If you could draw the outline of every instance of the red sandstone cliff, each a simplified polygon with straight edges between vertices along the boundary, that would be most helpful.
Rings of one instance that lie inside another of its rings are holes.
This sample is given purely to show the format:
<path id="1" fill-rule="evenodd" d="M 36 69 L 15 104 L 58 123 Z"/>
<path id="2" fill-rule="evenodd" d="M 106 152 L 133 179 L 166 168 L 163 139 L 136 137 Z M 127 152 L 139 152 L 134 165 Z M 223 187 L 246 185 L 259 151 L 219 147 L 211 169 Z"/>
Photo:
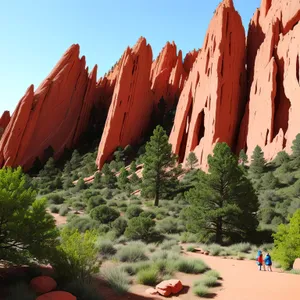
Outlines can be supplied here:
<path id="1" fill-rule="evenodd" d="M 300 131 L 299 121 L 300 107 L 299 97 L 300 97 L 299 55 L 300 37 L 300 1 L 296 0 L 262 0 L 261 7 L 254 15 L 249 27 L 247 53 L 249 102 L 243 120 L 240 133 L 238 148 L 245 148 L 250 156 L 256 145 L 261 146 L 265 154 L 265 158 L 269 160 L 275 157 L 278 152 L 285 148 L 289 152 L 294 138 Z"/>
<path id="2" fill-rule="evenodd" d="M 4 133 L 0 143 L 0 166 L 23 166 L 25 170 L 31 167 L 37 157 L 43 160 L 45 155 L 45 151 L 51 147 L 54 152 L 54 157 L 57 158 L 63 153 L 66 148 L 72 148 L 78 140 L 80 136 L 87 128 L 89 120 L 89 116 L 93 103 L 95 91 L 96 73 L 96 66 L 90 76 L 85 65 L 85 57 L 79 58 L 79 45 L 72 45 L 63 56 L 52 71 L 35 92 L 33 86 L 30 86 L 24 96 L 20 101 Z"/>
<path id="3" fill-rule="evenodd" d="M 179 155 L 180 161 L 184 161 L 190 151 L 194 151 L 198 158 L 201 167 L 206 168 L 207 156 L 211 153 L 216 142 L 227 142 L 230 146 L 234 145 L 236 141 L 238 128 L 244 106 L 243 99 L 245 71 L 245 32 L 239 14 L 235 11 L 232 0 L 224 0 L 218 7 L 207 32 L 202 49 L 199 52 L 180 97 L 178 105 L 173 128 L 169 140 L 175 153 Z"/>
<path id="4" fill-rule="evenodd" d="M 172 44 L 168 42 L 162 50 L 154 62 L 152 63 L 150 80 L 151 82 L 151 88 L 153 96 L 153 102 L 156 108 L 160 99 L 163 98 L 168 109 L 172 108 L 174 104 L 176 99 L 180 94 L 182 90 L 184 82 L 187 76 L 187 72 L 185 70 L 183 66 L 182 57 L 182 53 L 180 50 L 177 56 L 177 51 L 176 46 L 174 42 Z"/>
<path id="5" fill-rule="evenodd" d="M 10 116 L 10 115 L 9 111 L 5 111 L 2 115 L 0 119 L 0 140 L 1 138 L 3 133 L 7 126 L 9 122 L 11 117 Z"/>
<path id="6" fill-rule="evenodd" d="M 143 136 L 148 127 L 153 107 L 152 98 L 150 92 L 150 80 L 149 82 L 152 60 L 152 51 L 150 45 L 147 45 L 145 38 L 140 38 L 136 45 L 132 49 L 127 48 L 123 56 L 112 99 L 100 144 L 97 160 L 98 167 L 101 168 L 107 159 L 108 159 L 118 146 L 124 147 L 129 144 L 133 145 L 139 141 Z"/>

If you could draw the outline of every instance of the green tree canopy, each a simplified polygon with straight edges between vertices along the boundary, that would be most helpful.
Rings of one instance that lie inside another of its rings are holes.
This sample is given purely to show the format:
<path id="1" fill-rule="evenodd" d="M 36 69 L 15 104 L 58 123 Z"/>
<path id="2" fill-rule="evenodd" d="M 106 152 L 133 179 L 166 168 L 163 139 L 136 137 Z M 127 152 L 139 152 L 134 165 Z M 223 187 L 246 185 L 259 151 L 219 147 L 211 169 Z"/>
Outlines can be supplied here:
<path id="1" fill-rule="evenodd" d="M 198 162 L 198 161 L 197 157 L 194 152 L 190 152 L 187 158 L 186 162 L 186 166 L 191 170 L 193 170 L 197 164 Z"/>
<path id="2" fill-rule="evenodd" d="M 256 146 L 254 150 L 251 158 L 251 162 L 249 171 L 256 177 L 259 177 L 264 171 L 266 162 L 264 158 L 264 154 L 261 148 L 262 147 Z"/>
<path id="3" fill-rule="evenodd" d="M 297 134 L 296 138 L 294 139 L 293 144 L 291 148 L 292 148 L 293 156 L 295 158 L 300 157 L 300 134 Z"/>
<path id="4" fill-rule="evenodd" d="M 185 194 L 190 203 L 190 207 L 186 209 L 185 214 L 187 221 L 187 228 L 191 231 L 197 233 L 204 240 L 212 240 L 218 243 L 222 243 L 224 238 L 228 238 L 240 240 L 249 238 L 255 231 L 258 224 L 256 217 L 256 213 L 258 209 L 258 200 L 250 182 L 244 175 L 243 171 L 239 168 L 237 159 L 232 153 L 230 149 L 226 143 L 218 143 L 213 150 L 214 155 L 208 157 L 209 173 L 207 174 L 201 171 L 198 174 L 198 181 L 195 187 Z"/>
<path id="5" fill-rule="evenodd" d="M 120 215 L 118 211 L 105 205 L 100 205 L 91 210 L 90 214 L 91 218 L 98 221 L 103 224 L 107 224 L 112 222 L 117 219 Z"/>
<path id="6" fill-rule="evenodd" d="M 151 241 L 156 233 L 155 230 L 155 220 L 154 222 L 151 218 L 139 217 L 135 217 L 131 219 L 130 219 L 128 223 L 128 225 L 125 231 L 125 236 L 129 238 L 129 239 L 136 240 Z"/>
<path id="7" fill-rule="evenodd" d="M 101 180 L 102 184 L 106 187 L 110 188 L 114 188 L 117 180 L 114 174 L 110 169 L 108 165 L 109 164 L 104 164 L 102 170 L 101 169 L 103 176 L 102 174 Z"/>
<path id="8" fill-rule="evenodd" d="M 168 137 L 164 130 L 161 126 L 157 126 L 150 140 L 146 145 L 146 151 L 143 157 L 144 168 L 143 171 L 142 194 L 149 198 L 154 198 L 155 200 L 154 204 L 158 207 L 159 200 L 164 193 L 168 192 L 170 185 L 172 181 L 177 180 L 172 169 L 174 167 L 176 159 L 175 155 L 172 153 L 171 146 L 168 142 Z"/>
<path id="9" fill-rule="evenodd" d="M 239 163 L 244 166 L 248 163 L 248 157 L 244 149 L 242 149 L 239 154 Z"/>
<path id="10" fill-rule="evenodd" d="M 53 217 L 46 212 L 46 199 L 36 199 L 36 192 L 29 187 L 25 176 L 22 172 L 21 168 L 14 170 L 10 168 L 4 168 L 0 170 L 0 257 L 4 259 L 6 258 L 14 260 L 19 256 L 32 256 L 43 259 L 44 251 L 55 245 L 58 234 Z"/>
<path id="11" fill-rule="evenodd" d="M 127 184 L 129 183 L 129 179 L 128 178 L 129 174 L 127 170 L 126 171 L 125 167 L 122 167 L 120 171 L 120 173 L 117 179 L 118 185 L 120 189 L 125 189 Z"/>
<path id="12" fill-rule="evenodd" d="M 273 258 L 282 265 L 283 268 L 288 269 L 292 268 L 295 259 L 300 257 L 300 208 L 294 214 L 290 220 L 289 224 L 286 225 L 282 224 L 278 226 L 278 231 L 273 235 L 274 239 L 274 243 Z"/>

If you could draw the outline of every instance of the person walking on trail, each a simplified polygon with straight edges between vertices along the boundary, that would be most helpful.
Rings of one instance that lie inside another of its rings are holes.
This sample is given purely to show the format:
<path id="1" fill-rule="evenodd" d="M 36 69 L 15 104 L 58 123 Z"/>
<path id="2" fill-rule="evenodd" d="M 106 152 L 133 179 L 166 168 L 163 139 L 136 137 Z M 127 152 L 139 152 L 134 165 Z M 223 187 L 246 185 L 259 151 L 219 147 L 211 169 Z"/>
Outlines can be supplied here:
<path id="1" fill-rule="evenodd" d="M 267 253 L 264 260 L 265 264 L 267 267 L 267 271 L 273 272 L 272 271 L 272 261 L 271 257 L 269 253 Z"/>
<path id="2" fill-rule="evenodd" d="M 263 266 L 265 271 L 263 256 L 262 252 L 259 250 L 256 258 L 256 262 L 258 266 L 260 272 L 262 269 Z"/>

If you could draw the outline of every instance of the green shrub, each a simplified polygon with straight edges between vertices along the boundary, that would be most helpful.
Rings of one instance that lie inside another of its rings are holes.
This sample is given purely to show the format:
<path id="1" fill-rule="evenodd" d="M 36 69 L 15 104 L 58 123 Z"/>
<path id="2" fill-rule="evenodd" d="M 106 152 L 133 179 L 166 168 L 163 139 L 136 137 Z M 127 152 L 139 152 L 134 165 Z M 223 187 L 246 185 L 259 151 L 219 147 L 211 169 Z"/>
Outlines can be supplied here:
<path id="1" fill-rule="evenodd" d="M 290 271 L 291 274 L 300 275 L 300 270 L 294 270 L 294 269 Z"/>
<path id="2" fill-rule="evenodd" d="M 106 202 L 101 195 L 95 195 L 97 196 L 93 196 L 88 199 L 87 204 L 87 211 L 89 212 L 94 208 L 101 205 L 105 205 L 106 203 Z"/>
<path id="3" fill-rule="evenodd" d="M 120 268 L 116 267 L 112 267 L 110 268 L 105 268 L 101 269 L 101 273 L 104 278 L 117 293 L 122 294 L 126 293 L 129 289 L 129 285 L 130 281 L 128 274 L 123 270 Z"/>
<path id="4" fill-rule="evenodd" d="M 59 207 L 56 205 L 51 205 L 49 208 L 51 213 L 59 213 Z"/>
<path id="5" fill-rule="evenodd" d="M 129 220 L 128 225 L 125 231 L 125 236 L 130 239 L 135 240 L 151 241 L 156 235 L 156 232 L 154 228 L 155 226 L 155 221 L 149 218 L 137 217 L 136 217 Z"/>
<path id="6" fill-rule="evenodd" d="M 247 253 L 252 249 L 252 247 L 250 243 L 238 243 L 240 244 L 235 244 L 231 246 L 230 245 L 230 249 L 236 252 L 240 252 Z"/>
<path id="7" fill-rule="evenodd" d="M 193 292 L 196 296 L 203 297 L 207 297 L 209 295 L 209 291 L 208 288 L 199 283 L 197 284 L 193 287 Z"/>
<path id="8" fill-rule="evenodd" d="M 106 256 L 111 256 L 115 254 L 116 252 L 116 250 L 113 244 L 110 240 L 102 240 L 97 243 L 97 246 L 101 255 Z"/>
<path id="9" fill-rule="evenodd" d="M 62 195 L 55 193 L 47 195 L 47 200 L 48 198 L 49 203 L 58 204 L 56 205 L 63 204 L 65 200 L 65 199 Z"/>
<path id="10" fill-rule="evenodd" d="M 178 244 L 176 240 L 165 240 L 160 246 L 161 249 L 164 250 L 171 250 L 173 246 L 174 246 Z"/>
<path id="11" fill-rule="evenodd" d="M 152 264 L 152 262 L 148 261 L 141 261 L 133 263 L 122 264 L 121 269 L 123 270 L 127 273 L 132 276 L 137 274 L 140 270 L 143 270 L 151 268 Z"/>
<path id="12" fill-rule="evenodd" d="M 212 276 L 204 276 L 202 280 L 201 281 L 204 286 L 209 287 L 214 287 L 218 286 L 218 279 L 216 277 Z"/>
<path id="13" fill-rule="evenodd" d="M 151 286 L 155 286 L 159 281 L 159 272 L 154 265 L 150 268 L 146 269 L 141 269 L 137 274 L 137 279 L 138 283 Z"/>
<path id="14" fill-rule="evenodd" d="M 144 211 L 138 206 L 134 205 L 130 205 L 127 209 L 126 212 L 126 217 L 127 215 L 128 219 L 131 219 L 135 217 L 137 217 Z"/>
<path id="15" fill-rule="evenodd" d="M 177 263 L 176 261 L 176 267 L 179 272 L 187 273 L 188 274 L 200 274 L 205 272 L 208 268 L 206 264 L 201 260 L 184 259 L 180 259 Z"/>
<path id="16" fill-rule="evenodd" d="M 112 227 L 115 232 L 116 232 L 117 236 L 121 236 L 125 231 L 127 227 L 128 223 L 127 223 L 126 219 L 125 219 L 121 217 L 117 218 L 113 223 L 112 221 Z"/>
<path id="17" fill-rule="evenodd" d="M 112 222 L 117 219 L 120 215 L 118 211 L 105 205 L 100 205 L 102 206 L 95 207 L 95 208 L 91 210 L 90 214 L 91 218 L 98 221 L 103 224 L 107 224 Z"/>
<path id="18" fill-rule="evenodd" d="M 143 211 L 140 215 L 141 217 L 152 218 L 150 219 L 155 219 L 156 215 L 153 211 L 151 211 L 147 210 L 149 211 Z"/>
<path id="19" fill-rule="evenodd" d="M 77 211 L 84 210 L 86 206 L 85 203 L 82 202 L 78 200 L 79 201 L 74 201 L 72 204 L 72 208 Z"/>
<path id="20" fill-rule="evenodd" d="M 278 226 L 278 231 L 274 235 L 274 240 L 273 259 L 280 263 L 284 269 L 292 268 L 293 263 L 295 259 L 300 257 L 300 209 L 294 213 L 294 214 L 287 225 L 282 224 Z"/>
<path id="21" fill-rule="evenodd" d="M 210 277 L 214 277 L 218 279 L 222 278 L 221 277 L 219 272 L 215 270 L 210 270 L 208 271 L 204 274 Z"/>
<path id="22" fill-rule="evenodd" d="M 64 279 L 79 279 L 88 278 L 92 273 L 97 273 L 99 269 L 98 260 L 97 256 L 98 252 L 96 245 L 97 237 L 97 233 L 94 231 L 86 231 L 83 235 L 77 230 L 71 230 L 66 227 L 61 232 L 61 237 L 60 244 L 56 253 L 50 258 L 52 259 L 51 264 L 56 270 L 60 277 Z"/>
<path id="23" fill-rule="evenodd" d="M 163 221 L 158 222 L 157 227 L 159 231 L 159 232 L 164 233 L 170 234 L 173 233 L 177 233 L 178 231 L 178 223 L 176 219 L 172 217 L 167 217 L 162 220 Z"/>
<path id="24" fill-rule="evenodd" d="M 99 291 L 96 286 L 89 281 L 85 280 L 76 280 L 69 283 L 65 286 L 64 285 L 63 290 L 68 292 L 72 294 L 78 298 L 76 299 L 83 300 L 101 300 L 105 299 L 100 295 L 99 296 Z"/>
<path id="25" fill-rule="evenodd" d="M 99 224 L 97 221 L 93 220 L 88 217 L 80 217 L 74 216 L 76 217 L 71 218 L 67 224 L 67 227 L 71 229 L 77 229 L 82 233 L 88 230 L 92 230 L 98 228 Z"/>
<path id="26" fill-rule="evenodd" d="M 69 211 L 69 207 L 66 205 L 64 205 L 60 207 L 59 211 L 59 215 L 62 216 L 66 216 L 67 215 Z"/>
<path id="27" fill-rule="evenodd" d="M 214 256 L 218 256 L 222 250 L 222 247 L 220 245 L 216 244 L 211 244 L 208 248 L 211 255 Z"/>
<path id="28" fill-rule="evenodd" d="M 19 299 L 26 300 L 35 300 L 37 296 L 36 295 L 29 287 L 27 283 L 25 282 L 20 282 L 18 283 L 13 285 L 9 287 L 8 292 L 8 294 L 5 300 L 15 300 Z"/>
<path id="29" fill-rule="evenodd" d="M 188 252 L 195 252 L 196 251 L 194 246 L 188 246 L 187 249 Z"/>
<path id="30" fill-rule="evenodd" d="M 148 259 L 145 253 L 145 245 L 139 242 L 134 242 L 136 243 L 131 243 L 119 249 L 119 251 L 117 252 L 117 256 L 121 262 L 135 262 Z"/>

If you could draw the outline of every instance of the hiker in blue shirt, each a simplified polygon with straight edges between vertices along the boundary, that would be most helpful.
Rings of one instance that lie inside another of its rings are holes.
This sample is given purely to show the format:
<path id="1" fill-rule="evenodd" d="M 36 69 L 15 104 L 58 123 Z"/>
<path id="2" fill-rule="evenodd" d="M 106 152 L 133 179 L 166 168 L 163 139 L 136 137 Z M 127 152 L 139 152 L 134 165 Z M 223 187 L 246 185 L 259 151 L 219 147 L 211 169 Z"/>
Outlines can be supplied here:
<path id="1" fill-rule="evenodd" d="M 269 253 L 267 253 L 264 259 L 265 264 L 267 267 L 267 271 L 273 272 L 272 271 L 272 261 L 271 257 Z"/>

